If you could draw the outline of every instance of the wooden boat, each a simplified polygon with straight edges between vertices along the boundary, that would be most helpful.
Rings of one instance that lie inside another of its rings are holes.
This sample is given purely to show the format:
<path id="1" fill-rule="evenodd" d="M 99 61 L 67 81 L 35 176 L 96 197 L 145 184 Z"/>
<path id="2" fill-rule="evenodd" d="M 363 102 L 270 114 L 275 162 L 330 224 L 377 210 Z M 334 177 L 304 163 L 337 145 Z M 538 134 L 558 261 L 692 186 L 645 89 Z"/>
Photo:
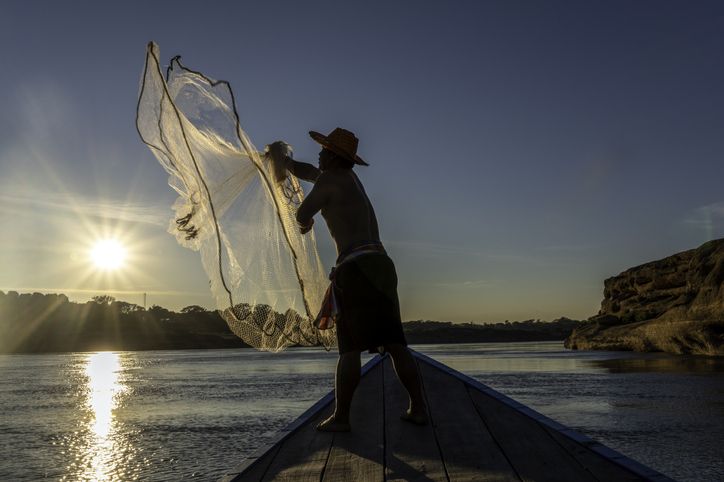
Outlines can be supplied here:
<path id="1" fill-rule="evenodd" d="M 334 406 L 334 392 L 321 399 L 281 432 L 273 443 L 259 451 L 222 477 L 221 481 L 476 481 L 553 481 L 558 482 L 613 481 L 667 481 L 671 479 L 542 415 L 471 378 L 419 353 L 412 351 L 420 369 L 431 422 L 428 426 L 417 426 L 400 420 L 399 416 L 407 406 L 407 395 L 395 376 L 390 358 L 377 356 L 363 366 L 363 375 L 354 397 L 351 413 L 352 433 L 322 433 L 314 429 L 317 423 L 330 415 Z"/>

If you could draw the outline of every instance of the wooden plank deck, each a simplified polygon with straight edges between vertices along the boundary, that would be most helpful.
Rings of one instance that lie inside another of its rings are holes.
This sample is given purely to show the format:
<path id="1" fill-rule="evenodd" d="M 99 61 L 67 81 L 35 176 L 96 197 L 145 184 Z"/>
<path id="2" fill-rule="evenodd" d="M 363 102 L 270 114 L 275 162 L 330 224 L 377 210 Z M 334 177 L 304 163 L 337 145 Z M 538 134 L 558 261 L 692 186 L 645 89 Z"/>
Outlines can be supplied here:
<path id="1" fill-rule="evenodd" d="M 223 482 L 260 481 L 541 481 L 572 482 L 599 481 L 671 481 L 667 477 L 559 424 L 490 388 L 424 355 L 413 352 L 420 369 L 431 422 L 428 426 L 420 427 L 401 421 L 399 416 L 407 406 L 406 393 L 395 376 L 390 357 L 375 357 L 363 367 L 363 376 L 354 397 L 351 414 L 352 433 L 320 433 L 313 427 L 333 412 L 334 393 L 328 394 L 281 432 L 271 445 L 263 448 L 223 477 Z"/>

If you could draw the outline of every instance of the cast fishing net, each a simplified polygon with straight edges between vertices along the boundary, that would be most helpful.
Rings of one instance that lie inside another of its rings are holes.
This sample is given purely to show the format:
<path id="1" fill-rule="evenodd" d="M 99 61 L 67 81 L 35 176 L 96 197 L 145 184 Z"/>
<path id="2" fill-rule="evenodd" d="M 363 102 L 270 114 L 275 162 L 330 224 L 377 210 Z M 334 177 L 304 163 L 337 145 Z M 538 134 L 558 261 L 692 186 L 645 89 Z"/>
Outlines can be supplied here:
<path id="1" fill-rule="evenodd" d="M 295 177 L 286 175 L 273 160 L 292 152 L 286 144 L 276 143 L 267 154 L 258 152 L 240 126 L 234 97 L 228 82 L 212 80 L 206 76 L 183 66 L 178 57 L 172 59 L 164 77 L 161 70 L 158 45 L 152 43 L 148 45 L 137 110 L 137 127 L 140 135 L 169 175 L 169 184 L 179 195 L 173 206 L 175 214 L 168 228 L 181 245 L 200 252 L 217 308 L 234 333 L 249 345 L 262 350 L 277 351 L 289 346 L 333 345 L 337 339 L 334 330 L 319 331 L 313 323 L 328 283 L 318 255 L 313 232 L 301 236 L 295 218 L 296 209 L 303 199 L 303 191 Z"/>

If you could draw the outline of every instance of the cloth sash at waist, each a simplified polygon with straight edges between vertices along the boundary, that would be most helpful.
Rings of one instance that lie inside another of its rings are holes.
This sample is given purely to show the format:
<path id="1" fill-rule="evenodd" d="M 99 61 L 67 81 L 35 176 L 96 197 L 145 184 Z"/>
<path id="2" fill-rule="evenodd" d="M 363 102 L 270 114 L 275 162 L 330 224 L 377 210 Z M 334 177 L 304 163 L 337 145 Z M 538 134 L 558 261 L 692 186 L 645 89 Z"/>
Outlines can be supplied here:
<path id="1" fill-rule="evenodd" d="M 335 276 L 336 270 L 345 263 L 361 256 L 372 254 L 387 254 L 381 242 L 377 241 L 366 241 L 348 249 L 339 255 L 335 266 L 331 271 L 329 276 L 330 284 L 326 291 L 319 314 L 313 323 L 318 329 L 323 330 L 330 329 L 334 327 L 340 314 L 338 304 L 335 293 Z"/>

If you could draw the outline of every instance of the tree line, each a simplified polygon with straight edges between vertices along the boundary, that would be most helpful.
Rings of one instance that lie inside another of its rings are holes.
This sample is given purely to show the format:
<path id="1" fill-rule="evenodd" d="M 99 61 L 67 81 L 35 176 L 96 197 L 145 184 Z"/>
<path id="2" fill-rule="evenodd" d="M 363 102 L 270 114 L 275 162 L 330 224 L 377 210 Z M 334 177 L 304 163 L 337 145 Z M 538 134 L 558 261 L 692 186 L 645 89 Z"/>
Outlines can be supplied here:
<path id="1" fill-rule="evenodd" d="M 247 346 L 231 332 L 226 323 L 216 311 L 209 311 L 197 305 L 187 306 L 178 313 L 156 305 L 147 309 L 135 304 L 117 300 L 107 295 L 97 296 L 85 303 L 70 302 L 65 294 L 18 293 L 13 291 L 6 293 L 0 291 L 0 352 L 5 353 L 167 349 L 212 348 L 243 347 Z"/>
<path id="2" fill-rule="evenodd" d="M 232 333 L 227 324 L 217 311 L 210 311 L 198 305 L 185 306 L 178 313 L 156 305 L 147 308 L 117 299 L 108 295 L 96 296 L 86 303 L 71 302 L 65 294 L 18 293 L 0 291 L 0 353 L 25 353 L 126 350 L 221 348 L 239 348 L 248 346 Z M 489 324 L 457 323 L 419 320 L 403 323 L 408 343 L 464 343 L 479 342 L 564 340 L 579 322 L 564 317 L 550 322 L 535 320 Z"/>

